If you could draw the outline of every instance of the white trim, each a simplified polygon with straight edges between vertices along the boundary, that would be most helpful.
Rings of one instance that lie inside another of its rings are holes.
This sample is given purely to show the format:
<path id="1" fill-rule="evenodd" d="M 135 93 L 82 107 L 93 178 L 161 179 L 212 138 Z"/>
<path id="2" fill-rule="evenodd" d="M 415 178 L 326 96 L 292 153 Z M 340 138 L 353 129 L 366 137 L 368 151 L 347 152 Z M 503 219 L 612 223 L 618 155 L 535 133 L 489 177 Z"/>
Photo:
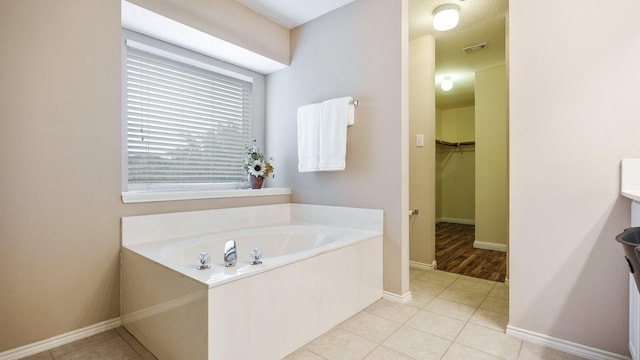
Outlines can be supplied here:
<path id="1" fill-rule="evenodd" d="M 567 353 L 582 357 L 587 359 L 600 360 L 627 360 L 631 358 L 624 355 L 618 354 L 595 348 L 576 343 L 542 334 L 527 330 L 518 328 L 508 325 L 507 327 L 506 334 L 517 338 L 523 340 Z"/>
<path id="2" fill-rule="evenodd" d="M 409 261 L 409 263 L 410 267 L 415 269 L 422 270 L 433 270 L 437 269 L 437 264 L 436 260 L 432 260 L 434 261 L 430 264 L 423 263 L 415 261 Z"/>
<path id="3" fill-rule="evenodd" d="M 468 225 L 475 225 L 475 219 L 466 219 L 454 218 L 446 217 L 443 217 L 436 219 L 436 223 L 446 222 L 447 223 L 465 224 Z"/>
<path id="4" fill-rule="evenodd" d="M 128 203 L 154 202 L 163 201 L 190 200 L 199 199 L 227 198 L 254 197 L 282 195 L 291 195 L 291 189 L 287 188 L 265 188 L 261 189 L 244 189 L 222 190 L 190 191 L 154 192 L 139 192 L 131 191 L 122 193 L 122 203 Z"/>
<path id="5" fill-rule="evenodd" d="M 484 242 L 476 240 L 475 240 L 473 244 L 474 249 L 475 248 L 491 250 L 505 252 L 507 252 L 507 248 L 506 244 L 493 243 L 489 242 Z"/>
<path id="6" fill-rule="evenodd" d="M 383 291 L 383 298 L 391 301 L 400 303 L 404 304 L 410 302 L 412 299 L 412 295 L 410 291 L 404 294 L 405 295 L 400 295 L 386 291 Z"/>
<path id="7" fill-rule="evenodd" d="M 420 270 L 429 270 L 431 269 L 431 265 L 424 263 L 410 260 L 409 263 L 410 268 L 412 268 Z"/>
<path id="8" fill-rule="evenodd" d="M 114 329 L 122 325 L 122 322 L 120 318 L 116 318 L 105 321 L 66 333 L 52 337 L 48 339 L 36 342 L 16 348 L 1 352 L 0 355 L 0 360 L 16 360 L 58 347 L 79 340 L 110 330 Z"/>

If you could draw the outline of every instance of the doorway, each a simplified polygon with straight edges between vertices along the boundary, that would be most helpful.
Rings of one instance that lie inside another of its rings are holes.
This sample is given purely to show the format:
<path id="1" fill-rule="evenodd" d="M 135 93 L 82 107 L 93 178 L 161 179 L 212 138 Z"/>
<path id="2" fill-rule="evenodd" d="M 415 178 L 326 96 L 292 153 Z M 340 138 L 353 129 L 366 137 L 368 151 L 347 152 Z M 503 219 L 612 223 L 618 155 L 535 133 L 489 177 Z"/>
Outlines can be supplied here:
<path id="1" fill-rule="evenodd" d="M 504 281 L 507 277 L 506 259 L 508 239 L 508 149 L 507 128 L 508 104 L 506 56 L 506 20 L 509 0 L 481 1 L 451 1 L 460 7 L 460 24 L 454 29 L 444 32 L 435 31 L 431 26 L 433 9 L 445 3 L 439 0 L 409 0 L 410 63 L 410 110 L 410 143 L 417 148 L 420 138 L 425 142 L 425 153 L 430 150 L 433 154 L 420 157 L 413 146 L 410 152 L 410 165 L 426 160 L 431 171 L 435 172 L 435 184 L 410 176 L 410 202 L 428 208 L 410 219 L 410 258 L 412 268 L 433 268 L 496 281 Z M 431 116 L 424 116 L 426 103 L 417 106 L 420 97 L 413 91 L 422 91 L 422 95 L 429 96 L 428 91 L 413 83 L 429 78 L 414 63 L 419 60 L 426 67 L 432 66 L 431 84 L 434 100 Z M 434 186 L 432 205 L 415 201 L 415 192 L 424 197 L 424 192 L 416 188 Z M 434 42 L 432 52 L 428 54 L 430 41 Z M 450 89 L 442 88 L 444 82 L 449 82 Z M 424 57 L 433 56 L 431 65 Z"/>

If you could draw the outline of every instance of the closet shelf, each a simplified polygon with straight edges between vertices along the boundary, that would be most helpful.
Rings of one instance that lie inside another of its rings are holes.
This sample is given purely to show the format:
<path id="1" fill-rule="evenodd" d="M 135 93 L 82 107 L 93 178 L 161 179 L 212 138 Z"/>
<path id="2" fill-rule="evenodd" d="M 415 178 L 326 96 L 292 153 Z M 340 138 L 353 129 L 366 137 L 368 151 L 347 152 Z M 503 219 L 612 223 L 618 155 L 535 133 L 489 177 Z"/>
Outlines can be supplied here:
<path id="1" fill-rule="evenodd" d="M 475 141 L 455 142 L 450 142 L 436 139 L 435 142 L 435 143 L 440 145 L 457 147 L 464 146 L 475 145 Z"/>

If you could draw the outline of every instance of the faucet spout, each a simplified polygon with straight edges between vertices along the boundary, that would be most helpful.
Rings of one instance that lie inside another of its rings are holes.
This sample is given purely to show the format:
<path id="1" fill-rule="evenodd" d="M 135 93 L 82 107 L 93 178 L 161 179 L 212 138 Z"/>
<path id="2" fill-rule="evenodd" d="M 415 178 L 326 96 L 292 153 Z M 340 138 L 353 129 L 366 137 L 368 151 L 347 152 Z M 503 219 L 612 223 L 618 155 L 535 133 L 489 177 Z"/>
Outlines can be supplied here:
<path id="1" fill-rule="evenodd" d="M 224 252 L 224 261 L 225 267 L 230 267 L 235 266 L 237 259 L 236 244 L 235 240 L 229 240 L 225 243 Z"/>

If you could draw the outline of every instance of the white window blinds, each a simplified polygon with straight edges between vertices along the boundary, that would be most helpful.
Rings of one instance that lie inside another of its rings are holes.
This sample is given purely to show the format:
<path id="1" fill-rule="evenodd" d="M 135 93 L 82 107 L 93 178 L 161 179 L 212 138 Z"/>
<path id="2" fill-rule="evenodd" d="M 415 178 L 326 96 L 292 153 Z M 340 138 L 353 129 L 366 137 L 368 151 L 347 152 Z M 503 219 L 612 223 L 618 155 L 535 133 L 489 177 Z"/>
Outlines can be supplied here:
<path id="1" fill-rule="evenodd" d="M 241 182 L 246 179 L 241 170 L 251 134 L 251 115 L 252 83 L 143 51 L 127 45 L 126 71 L 127 163 L 129 184 L 209 184 Z"/>

